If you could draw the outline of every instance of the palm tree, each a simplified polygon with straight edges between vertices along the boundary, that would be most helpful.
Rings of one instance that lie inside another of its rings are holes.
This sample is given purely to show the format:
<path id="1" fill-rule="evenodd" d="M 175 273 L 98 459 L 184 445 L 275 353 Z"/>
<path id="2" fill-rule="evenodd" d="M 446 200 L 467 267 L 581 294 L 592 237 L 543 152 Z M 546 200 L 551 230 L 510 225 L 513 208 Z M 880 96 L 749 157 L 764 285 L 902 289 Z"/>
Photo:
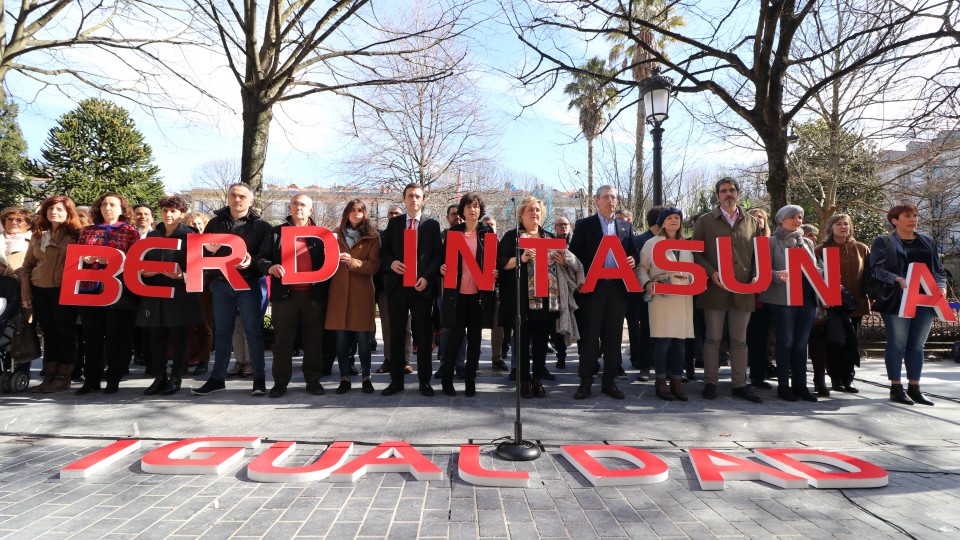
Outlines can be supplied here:
<path id="1" fill-rule="evenodd" d="M 621 3 L 621 12 L 616 18 L 620 32 L 615 35 L 609 57 L 611 64 L 620 64 L 620 70 L 629 69 L 634 81 L 638 84 L 652 75 L 652 71 L 657 65 L 651 61 L 651 56 L 640 42 L 653 49 L 663 51 L 668 40 L 665 36 L 658 37 L 650 30 L 630 23 L 630 19 L 648 21 L 664 28 L 671 29 L 685 25 L 682 17 L 671 15 L 672 5 L 665 0 L 631 0 L 629 11 L 624 12 L 625 5 Z M 634 215 L 641 219 L 645 196 L 643 189 L 645 124 L 646 114 L 643 99 L 638 99 L 637 110 L 634 184 L 630 194 L 633 198 L 627 202 Z"/>
<path id="2" fill-rule="evenodd" d="M 588 214 L 592 214 L 593 208 L 593 201 L 592 196 L 594 191 L 593 176 L 593 141 L 602 131 L 606 124 L 604 112 L 616 103 L 617 93 L 611 81 L 614 71 L 607 66 L 605 61 L 598 57 L 594 57 L 581 66 L 579 71 L 573 74 L 573 81 L 567 84 L 564 89 L 564 93 L 572 98 L 568 105 L 568 110 L 577 108 L 579 112 L 579 124 L 588 146 L 588 184 L 587 188 Z"/>

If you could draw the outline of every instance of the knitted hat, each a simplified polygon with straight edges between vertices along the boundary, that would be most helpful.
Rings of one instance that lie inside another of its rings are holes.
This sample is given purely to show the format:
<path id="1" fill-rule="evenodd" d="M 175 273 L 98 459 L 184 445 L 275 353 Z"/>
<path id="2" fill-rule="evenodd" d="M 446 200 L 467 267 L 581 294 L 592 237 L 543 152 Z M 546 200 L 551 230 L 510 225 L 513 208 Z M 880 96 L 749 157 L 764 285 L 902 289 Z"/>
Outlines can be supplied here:
<path id="1" fill-rule="evenodd" d="M 775 218 L 778 224 L 788 218 L 799 214 L 802 218 L 805 213 L 803 207 L 796 205 L 786 205 L 777 211 Z"/>
<path id="2" fill-rule="evenodd" d="M 681 221 L 683 220 L 683 215 L 682 211 L 678 208 L 674 207 L 667 207 L 662 210 L 659 215 L 657 219 L 657 226 L 662 227 L 666 219 L 671 215 L 675 214 L 679 216 Z"/>

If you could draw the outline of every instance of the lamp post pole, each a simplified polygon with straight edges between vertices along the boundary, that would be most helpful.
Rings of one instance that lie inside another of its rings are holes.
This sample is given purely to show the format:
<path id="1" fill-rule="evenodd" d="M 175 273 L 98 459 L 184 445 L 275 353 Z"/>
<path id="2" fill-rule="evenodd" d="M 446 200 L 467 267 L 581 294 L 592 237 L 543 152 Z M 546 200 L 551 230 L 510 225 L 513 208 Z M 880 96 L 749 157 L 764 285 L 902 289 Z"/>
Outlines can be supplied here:
<path id="1" fill-rule="evenodd" d="M 651 130 L 653 141 L 653 200 L 654 206 L 661 206 L 663 203 L 662 181 L 662 136 L 664 129 L 661 127 L 660 122 L 656 122 Z"/>

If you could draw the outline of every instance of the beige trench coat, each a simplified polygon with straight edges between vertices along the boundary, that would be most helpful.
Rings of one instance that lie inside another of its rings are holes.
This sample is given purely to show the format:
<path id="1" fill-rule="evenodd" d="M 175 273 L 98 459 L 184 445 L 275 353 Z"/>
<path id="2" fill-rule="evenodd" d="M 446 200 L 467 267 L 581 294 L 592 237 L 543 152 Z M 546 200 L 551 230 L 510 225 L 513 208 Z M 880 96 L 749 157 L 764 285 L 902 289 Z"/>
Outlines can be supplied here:
<path id="1" fill-rule="evenodd" d="M 651 338 L 670 338 L 685 339 L 694 337 L 694 305 L 692 296 L 656 294 L 648 306 L 650 333 Z M 641 251 L 641 262 L 635 269 L 641 285 L 651 280 L 660 281 L 668 277 L 670 283 L 681 285 L 689 284 L 692 277 L 690 273 L 682 272 L 667 272 L 654 264 L 652 257 L 654 247 L 664 237 L 656 236 L 645 243 Z M 680 251 L 680 262 L 694 262 L 693 254 L 689 251 Z M 671 249 L 666 252 L 667 260 L 678 261 Z"/>

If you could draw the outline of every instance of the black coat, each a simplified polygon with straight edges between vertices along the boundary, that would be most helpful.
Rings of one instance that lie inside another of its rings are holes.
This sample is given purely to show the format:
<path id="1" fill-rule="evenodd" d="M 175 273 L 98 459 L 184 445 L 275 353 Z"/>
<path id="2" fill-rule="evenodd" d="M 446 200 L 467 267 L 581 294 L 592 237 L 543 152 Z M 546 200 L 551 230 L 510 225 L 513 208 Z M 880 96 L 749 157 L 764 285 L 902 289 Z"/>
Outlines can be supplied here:
<path id="1" fill-rule="evenodd" d="M 500 326 L 507 328 L 514 328 L 515 324 L 517 297 L 517 272 L 519 267 L 521 285 L 523 292 L 521 300 L 521 317 L 527 319 L 531 314 L 527 300 L 527 294 L 526 285 L 528 277 L 526 264 L 520 263 L 518 267 L 508 270 L 503 269 L 512 257 L 516 257 L 517 247 L 517 229 L 513 229 L 505 233 L 498 246 L 498 268 L 500 272 L 499 282 L 500 288 L 500 304 L 499 317 Z M 540 227 L 540 238 L 555 238 L 556 236 Z"/>
<path id="2" fill-rule="evenodd" d="M 287 216 L 285 222 L 273 228 L 271 236 L 271 246 L 270 260 L 275 264 L 282 264 L 281 243 L 281 237 L 284 227 L 295 227 L 291 222 L 291 217 Z M 311 270 L 316 270 L 322 267 L 325 261 L 324 245 L 319 238 L 307 237 L 302 239 L 306 242 L 311 261 Z M 270 275 L 270 299 L 281 299 L 287 297 L 290 293 L 289 287 L 283 284 L 280 278 Z M 310 290 L 312 299 L 321 302 L 326 302 L 328 297 L 330 280 L 312 284 Z M 309 225 L 314 225 L 311 218 Z"/>
<path id="3" fill-rule="evenodd" d="M 457 318 L 457 305 L 460 295 L 459 288 L 464 270 L 463 256 L 459 255 L 457 282 L 457 288 L 451 289 L 443 288 L 443 276 L 440 277 L 441 297 L 441 323 L 444 328 L 466 327 L 466 321 Z M 488 291 L 480 290 L 479 295 L 481 315 L 481 328 L 492 328 L 494 324 L 494 319 L 496 300 L 496 289 Z M 482 269 L 485 249 L 484 240 L 486 233 L 494 234 L 492 228 L 481 223 L 477 227 L 478 240 L 477 245 L 476 260 Z M 458 224 L 453 226 L 448 230 L 464 232 L 466 224 Z M 492 248 L 497 249 L 496 242 Z"/>
<path id="4" fill-rule="evenodd" d="M 422 218 L 418 228 L 417 259 L 417 278 L 425 278 L 429 286 L 420 294 L 432 298 L 437 294 L 437 278 L 439 274 L 439 269 L 443 262 L 443 250 L 440 226 L 436 219 Z M 394 261 L 403 262 L 403 234 L 407 224 L 408 214 L 403 214 L 390 219 L 381 239 L 381 264 L 384 269 L 384 289 L 387 294 L 392 294 L 402 287 L 402 276 L 394 272 L 390 267 Z"/>
<path id="5" fill-rule="evenodd" d="M 145 284 L 150 285 L 173 287 L 174 293 L 172 298 L 141 297 L 136 318 L 136 326 L 158 328 L 187 326 L 202 322 L 202 314 L 200 300 L 200 293 L 187 293 L 185 280 L 172 278 L 159 274 L 154 276 L 142 278 Z M 149 261 L 176 262 L 182 270 L 186 268 L 186 247 L 188 234 L 196 234 L 197 230 L 180 223 L 169 237 L 165 235 L 165 226 L 161 222 L 156 228 L 148 233 L 146 238 L 173 238 L 180 240 L 180 250 L 152 249 L 145 253 L 143 259 Z"/>
<path id="6" fill-rule="evenodd" d="M 264 275 L 272 262 L 270 258 L 272 234 L 272 227 L 269 222 L 263 220 L 255 213 L 251 211 L 244 217 L 234 220 L 230 213 L 229 207 L 225 207 L 215 212 L 215 217 L 210 220 L 203 233 L 224 233 L 233 234 L 242 238 L 252 259 L 251 265 L 242 270 L 238 269 L 240 274 L 246 281 L 251 282 L 257 280 Z M 204 250 L 204 256 L 227 256 L 230 252 L 230 248 L 223 246 L 214 254 L 210 254 Z M 207 271 L 212 279 L 226 280 L 219 271 Z"/>
<path id="7" fill-rule="evenodd" d="M 895 232 L 889 235 L 877 237 L 871 245 L 870 260 L 871 275 L 875 279 L 881 281 L 884 285 L 880 298 L 874 299 L 872 310 L 880 313 L 895 314 L 899 312 L 903 289 L 896 281 L 897 276 L 906 278 L 908 267 L 907 255 L 902 243 Z M 946 277 L 938 251 L 936 242 L 929 236 L 916 233 L 916 241 L 930 254 L 931 264 L 929 269 L 934 277 L 938 286 L 942 288 L 946 288 Z"/>
<path id="8" fill-rule="evenodd" d="M 595 214 L 577 221 L 572 238 L 569 244 L 569 249 L 580 261 L 584 268 L 584 275 L 589 274 L 590 268 L 597 253 L 604 234 L 599 216 Z M 630 223 L 619 218 L 615 218 L 615 230 L 627 257 L 632 257 L 639 264 L 640 255 L 634 240 L 633 231 Z"/>

